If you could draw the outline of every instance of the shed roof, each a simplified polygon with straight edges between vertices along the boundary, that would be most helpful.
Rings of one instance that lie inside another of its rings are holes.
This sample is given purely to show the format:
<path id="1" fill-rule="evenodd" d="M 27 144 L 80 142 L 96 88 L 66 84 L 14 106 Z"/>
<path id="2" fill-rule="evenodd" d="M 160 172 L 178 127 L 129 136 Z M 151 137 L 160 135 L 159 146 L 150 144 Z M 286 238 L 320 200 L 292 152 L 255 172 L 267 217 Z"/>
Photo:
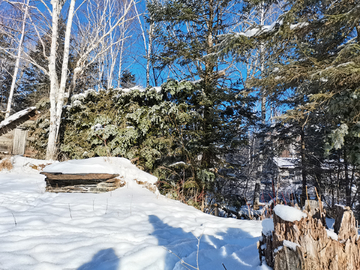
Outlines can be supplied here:
<path id="1" fill-rule="evenodd" d="M 0 135 L 1 135 L 14 128 L 18 125 L 23 123 L 24 122 L 29 119 L 29 114 L 35 111 L 36 109 L 36 107 L 29 107 L 10 116 L 4 120 L 0 123 Z"/>

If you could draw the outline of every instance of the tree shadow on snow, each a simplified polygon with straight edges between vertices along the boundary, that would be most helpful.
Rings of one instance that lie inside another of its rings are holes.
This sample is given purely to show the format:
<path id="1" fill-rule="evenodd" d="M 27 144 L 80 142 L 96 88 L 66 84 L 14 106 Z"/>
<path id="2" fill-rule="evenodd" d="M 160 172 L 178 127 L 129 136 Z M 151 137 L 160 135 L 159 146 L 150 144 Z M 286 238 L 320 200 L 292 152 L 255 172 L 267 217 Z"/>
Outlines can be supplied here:
<path id="1" fill-rule="evenodd" d="M 114 249 L 110 248 L 108 249 L 101 250 L 94 255 L 91 261 L 88 262 L 79 267 L 77 270 L 117 270 L 119 266 L 120 261 L 118 257 L 115 253 Z"/>
<path id="2" fill-rule="evenodd" d="M 156 216 L 150 214 L 149 221 L 154 229 L 152 235 L 158 239 L 158 245 L 163 247 L 169 251 L 164 259 L 165 261 L 165 270 L 172 270 L 177 265 L 176 269 L 194 269 L 183 264 L 179 268 L 182 259 L 194 267 L 197 267 L 196 262 L 198 256 L 200 269 L 213 270 L 224 269 L 223 264 L 229 269 L 235 269 L 239 270 L 252 269 L 259 265 L 258 253 L 256 243 L 260 237 L 255 237 L 244 231 L 238 228 L 230 228 L 225 232 L 221 232 L 215 235 L 206 235 L 206 224 L 200 225 L 205 227 L 204 234 L 201 238 L 199 252 L 197 247 L 198 243 L 198 239 L 190 232 L 186 232 L 181 228 L 175 228 L 165 223 Z"/>

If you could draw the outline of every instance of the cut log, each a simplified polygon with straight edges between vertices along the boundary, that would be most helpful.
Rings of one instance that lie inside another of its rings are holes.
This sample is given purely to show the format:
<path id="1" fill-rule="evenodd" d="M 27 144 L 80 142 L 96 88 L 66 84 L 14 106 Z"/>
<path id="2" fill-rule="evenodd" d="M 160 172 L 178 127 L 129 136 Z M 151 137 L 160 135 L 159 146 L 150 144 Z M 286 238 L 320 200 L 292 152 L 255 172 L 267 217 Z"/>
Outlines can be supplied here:
<path id="1" fill-rule="evenodd" d="M 307 216 L 298 221 L 296 220 L 292 222 L 283 220 L 274 213 L 273 221 L 274 225 L 274 230 L 269 233 L 263 233 L 262 238 L 258 245 L 260 260 L 264 259 L 268 265 L 276 270 L 338 270 L 342 269 L 351 270 L 356 270 L 360 269 L 360 241 L 358 241 L 358 235 L 354 216 L 350 208 L 343 208 L 336 211 L 338 215 L 336 218 L 335 232 L 327 230 L 323 222 L 326 214 L 318 209 L 311 209 L 307 214 Z"/>

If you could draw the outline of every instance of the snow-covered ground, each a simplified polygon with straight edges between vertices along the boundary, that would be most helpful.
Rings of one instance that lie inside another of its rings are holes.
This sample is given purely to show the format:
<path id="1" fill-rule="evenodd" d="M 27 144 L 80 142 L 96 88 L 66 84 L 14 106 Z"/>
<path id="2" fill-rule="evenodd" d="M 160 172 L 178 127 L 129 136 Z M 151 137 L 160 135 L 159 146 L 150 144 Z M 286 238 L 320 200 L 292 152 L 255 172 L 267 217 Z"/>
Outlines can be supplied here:
<path id="1" fill-rule="evenodd" d="M 146 269 L 150 270 L 175 269 L 196 269 L 198 263 L 200 270 L 243 269 L 269 269 L 266 265 L 260 266 L 256 244 L 261 234 L 262 226 L 260 221 L 251 221 L 220 218 L 205 214 L 191 207 L 152 192 L 135 183 L 134 178 L 147 177 L 145 173 L 135 169 L 122 161 L 123 166 L 111 166 L 109 170 L 116 167 L 127 183 L 125 186 L 112 192 L 99 194 L 61 193 L 57 194 L 45 192 L 44 176 L 34 169 L 32 164 L 42 164 L 46 162 L 15 157 L 13 171 L 0 172 L 0 270 L 21 270 L 34 269 L 55 270 L 76 269 L 129 270 Z M 81 164 L 71 164 L 80 168 Z M 149 181 L 154 178 L 148 174 Z"/>

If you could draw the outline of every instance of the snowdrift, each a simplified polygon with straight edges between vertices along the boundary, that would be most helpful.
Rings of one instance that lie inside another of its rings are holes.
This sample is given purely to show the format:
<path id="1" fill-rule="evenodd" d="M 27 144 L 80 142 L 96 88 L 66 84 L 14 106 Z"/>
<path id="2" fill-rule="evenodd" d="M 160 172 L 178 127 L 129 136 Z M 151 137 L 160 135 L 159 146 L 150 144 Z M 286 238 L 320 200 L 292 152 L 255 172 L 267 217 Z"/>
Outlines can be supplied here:
<path id="1" fill-rule="evenodd" d="M 202 270 L 235 269 L 269 269 L 266 265 L 260 266 L 256 244 L 261 234 L 262 227 L 261 222 L 219 218 L 205 214 L 191 207 L 152 192 L 137 184 L 134 179 L 145 179 L 150 182 L 155 181 L 154 177 L 139 170 L 128 161 L 122 159 L 112 158 L 108 161 L 99 159 L 96 163 L 84 165 L 81 161 L 69 161 L 67 166 L 60 168 L 63 171 L 70 171 L 76 166 L 78 170 L 112 170 L 123 175 L 127 184 L 123 187 L 111 192 L 98 194 L 64 193 L 46 193 L 44 177 L 35 168 L 43 167 L 47 162 L 15 157 L 13 161 L 14 169 L 0 172 L 0 269 L 41 270 L 73 269 L 132 270 L 193 269 L 197 267 Z M 46 170 L 59 170 L 60 164 L 56 163 L 47 167 Z"/>

